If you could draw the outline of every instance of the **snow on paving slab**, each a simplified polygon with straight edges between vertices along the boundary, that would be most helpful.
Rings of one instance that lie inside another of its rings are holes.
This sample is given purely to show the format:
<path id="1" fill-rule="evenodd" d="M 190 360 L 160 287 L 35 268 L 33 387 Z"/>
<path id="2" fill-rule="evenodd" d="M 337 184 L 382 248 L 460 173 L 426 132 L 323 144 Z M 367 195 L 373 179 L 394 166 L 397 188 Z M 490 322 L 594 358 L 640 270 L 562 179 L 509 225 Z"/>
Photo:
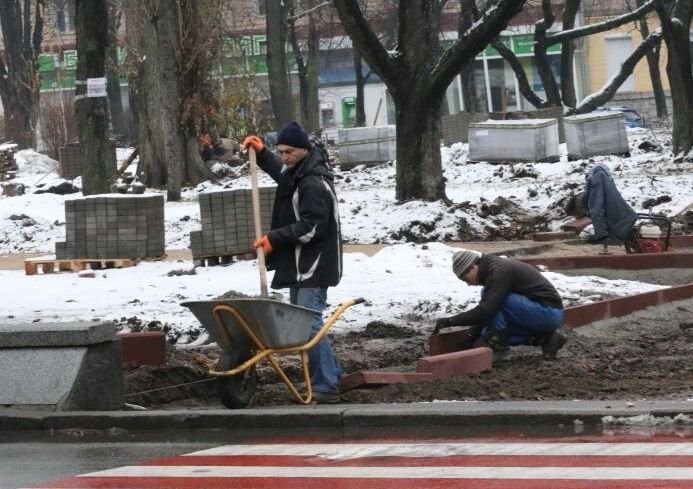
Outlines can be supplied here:
<path id="1" fill-rule="evenodd" d="M 192 269 L 192 264 L 185 262 L 142 262 L 130 268 L 98 270 L 95 278 L 84 278 L 75 273 L 44 274 L 27 276 L 23 271 L 0 271 L 0 296 L 4 299 L 3 323 L 57 322 L 89 320 L 117 320 L 136 317 L 145 324 L 158 321 L 181 333 L 198 330 L 200 325 L 192 314 L 179 304 L 185 301 L 211 299 L 232 290 L 250 295 L 259 295 L 259 276 L 255 259 L 222 266 L 197 268 L 194 274 L 177 274 Z M 350 308 L 335 324 L 335 331 L 359 330 L 374 320 L 405 322 L 411 327 L 430 328 L 436 316 L 454 313 L 477 301 L 481 288 L 468 286 L 454 276 L 451 270 L 451 257 L 456 249 L 443 244 L 433 243 L 426 245 L 400 244 L 385 248 L 371 257 L 358 253 L 345 253 L 343 280 L 338 286 L 330 289 L 328 299 L 331 311 L 340 302 L 363 296 L 369 303 Z M 608 280 L 597 277 L 572 277 L 557 273 L 545 272 L 564 297 L 583 303 L 599 296 L 622 296 L 663 288 L 662 286 L 622 280 Z"/>

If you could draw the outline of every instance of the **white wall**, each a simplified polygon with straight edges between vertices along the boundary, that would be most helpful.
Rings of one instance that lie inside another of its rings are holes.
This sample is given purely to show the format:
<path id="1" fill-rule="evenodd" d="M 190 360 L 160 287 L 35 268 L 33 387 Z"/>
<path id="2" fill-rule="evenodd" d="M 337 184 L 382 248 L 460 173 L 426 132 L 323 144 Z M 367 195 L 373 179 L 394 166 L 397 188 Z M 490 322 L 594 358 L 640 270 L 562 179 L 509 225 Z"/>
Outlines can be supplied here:
<path id="1" fill-rule="evenodd" d="M 370 126 L 375 125 L 383 125 L 387 124 L 386 88 L 384 84 L 369 84 L 365 86 L 364 95 L 365 100 L 364 104 L 366 119 L 366 125 Z M 342 99 L 356 96 L 356 90 L 355 86 L 345 86 L 343 87 L 333 87 L 321 88 L 319 91 L 319 98 L 321 106 L 327 105 L 331 104 L 334 114 L 336 127 L 343 127 Z M 378 111 L 378 106 L 381 100 L 380 108 Z"/>

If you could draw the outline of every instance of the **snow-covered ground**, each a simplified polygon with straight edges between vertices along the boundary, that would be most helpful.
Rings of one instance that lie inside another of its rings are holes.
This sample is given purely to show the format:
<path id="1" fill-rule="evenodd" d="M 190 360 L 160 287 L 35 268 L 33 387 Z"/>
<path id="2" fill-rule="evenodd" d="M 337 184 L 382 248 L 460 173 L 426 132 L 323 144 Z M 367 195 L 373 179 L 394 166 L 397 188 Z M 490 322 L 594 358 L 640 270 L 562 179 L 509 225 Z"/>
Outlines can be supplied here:
<path id="1" fill-rule="evenodd" d="M 586 169 L 596 162 L 605 163 L 611 170 L 619 190 L 637 211 L 643 211 L 642 201 L 668 194 L 672 200 L 656 208 L 672 216 L 693 203 L 693 163 L 673 163 L 670 153 L 643 152 L 636 148 L 644 139 L 655 140 L 655 135 L 646 130 L 629 130 L 632 157 L 607 156 L 568 162 L 563 145 L 561 162 L 507 166 L 467 163 L 467 144 L 441 148 L 448 195 L 457 205 L 449 208 L 441 202 L 395 203 L 395 170 L 394 163 L 336 173 L 344 241 L 355 243 L 385 242 L 394 244 L 371 257 L 356 252 L 345 255 L 343 282 L 330 290 L 329 301 L 332 306 L 351 297 L 367 297 L 369 304 L 352 307 L 338 322 L 335 329 L 360 328 L 375 319 L 414 320 L 430 325 L 435 317 L 451 313 L 477 300 L 479 290 L 457 280 L 451 271 L 450 258 L 454 249 L 440 242 L 456 239 L 463 224 L 479 234 L 508 225 L 509 216 L 502 214 L 481 218 L 480 205 L 503 196 L 531 214 L 544 217 L 552 230 L 571 219 L 555 204 L 582 189 Z M 132 268 L 97 271 L 96 278 L 81 278 L 75 273 L 27 276 L 21 271 L 0 270 L 0 297 L 3 302 L 3 322 L 49 322 L 97 319 L 106 320 L 136 317 L 145 322 L 158 320 L 182 332 L 197 328 L 198 322 L 179 302 L 215 297 L 230 290 L 254 295 L 260 293 L 256 261 L 241 261 L 228 266 L 197 268 L 196 273 L 180 275 L 168 272 L 193 269 L 191 262 L 141 263 Z M 13 182 L 26 185 L 26 194 L 14 197 L 0 196 L 0 255 L 14 253 L 54 253 L 55 242 L 65 240 L 64 200 L 81 197 L 80 193 L 62 196 L 50 193 L 34 194 L 39 187 L 56 183 L 56 162 L 27 149 L 16 154 L 20 174 Z M 190 231 L 201 229 L 197 194 L 207 191 L 250 187 L 244 169 L 235 170 L 239 176 L 185 190 L 182 201 L 165 204 L 166 249 L 188 248 Z M 585 302 L 602 294 L 624 295 L 656 289 L 660 286 L 635 282 L 607 280 L 595 277 L 572 277 L 547 271 L 547 276 L 567 300 Z M 422 237 L 426 244 L 403 243 L 402 230 Z M 118 160 L 123 161 L 131 151 L 119 149 Z M 261 173 L 260 185 L 273 183 Z"/>

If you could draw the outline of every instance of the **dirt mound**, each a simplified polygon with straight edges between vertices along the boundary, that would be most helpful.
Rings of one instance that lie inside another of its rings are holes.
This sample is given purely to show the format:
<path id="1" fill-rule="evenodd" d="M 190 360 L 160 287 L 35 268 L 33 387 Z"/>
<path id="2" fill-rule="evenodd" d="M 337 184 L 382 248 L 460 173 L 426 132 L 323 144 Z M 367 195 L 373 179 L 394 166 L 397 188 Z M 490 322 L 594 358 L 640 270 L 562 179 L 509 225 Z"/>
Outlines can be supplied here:
<path id="1" fill-rule="evenodd" d="M 397 384 L 376 388 L 350 390 L 342 395 L 343 403 L 382 403 L 442 400 L 513 400 L 679 399 L 693 397 L 693 299 L 648 309 L 625 317 L 567 331 L 569 341 L 554 362 L 543 361 L 538 347 L 513 347 L 508 357 L 488 371 L 434 382 L 410 385 Z M 171 346 L 167 365 L 163 367 L 142 367 L 128 372 L 126 376 L 128 402 L 149 408 L 168 409 L 185 407 L 220 408 L 215 386 L 206 373 L 218 356 L 218 351 L 212 348 L 185 351 Z M 415 372 L 417 359 L 426 355 L 428 326 L 422 331 L 412 326 L 374 322 L 362 331 L 333 336 L 333 344 L 346 374 L 362 370 Z M 271 370 L 263 366 L 259 371 L 260 381 L 254 402 L 256 406 L 292 404 L 290 395 Z M 298 378 L 298 360 L 286 356 L 288 374 Z"/>

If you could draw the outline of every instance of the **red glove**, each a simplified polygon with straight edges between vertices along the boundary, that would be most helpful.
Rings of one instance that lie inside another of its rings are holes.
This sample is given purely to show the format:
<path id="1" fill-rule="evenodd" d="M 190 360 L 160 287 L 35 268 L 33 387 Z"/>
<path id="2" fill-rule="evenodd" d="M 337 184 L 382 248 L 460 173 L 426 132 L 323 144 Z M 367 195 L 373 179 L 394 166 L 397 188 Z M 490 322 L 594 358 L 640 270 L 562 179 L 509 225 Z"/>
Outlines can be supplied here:
<path id="1" fill-rule="evenodd" d="M 273 249 L 271 244 L 266 234 L 261 237 L 253 242 L 253 248 L 256 249 L 261 247 L 263 250 L 265 256 L 271 253 Z"/>
<path id="2" fill-rule="evenodd" d="M 264 144 L 260 138 L 256 136 L 248 136 L 243 140 L 242 145 L 243 147 L 248 148 L 252 147 L 256 153 L 260 153 L 265 148 Z"/>

